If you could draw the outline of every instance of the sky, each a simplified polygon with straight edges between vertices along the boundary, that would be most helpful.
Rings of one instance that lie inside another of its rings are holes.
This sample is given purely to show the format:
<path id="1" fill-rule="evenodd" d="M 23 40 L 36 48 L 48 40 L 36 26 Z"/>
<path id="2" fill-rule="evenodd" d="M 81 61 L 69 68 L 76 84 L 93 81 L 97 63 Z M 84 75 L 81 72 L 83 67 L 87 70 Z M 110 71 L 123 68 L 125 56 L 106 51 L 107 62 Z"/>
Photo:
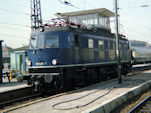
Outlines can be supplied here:
<path id="1" fill-rule="evenodd" d="M 30 0 L 0 0 L 0 40 L 4 40 L 3 45 L 7 44 L 6 45 L 11 47 L 14 48 L 20 47 L 24 45 L 28 45 L 30 37 L 31 30 L 30 25 L 31 27 L 30 12 Z M 146 41 L 150 43 L 151 43 L 151 0 L 118 0 L 119 2 L 119 32 L 122 34 L 126 35 L 126 37 L 130 40 L 135 40 Z M 41 0 L 41 5 L 42 17 L 43 21 L 49 20 L 49 19 L 54 17 L 55 18 L 54 14 L 58 12 L 63 13 L 67 12 L 84 10 L 91 9 L 102 8 L 106 8 L 114 12 L 114 0 L 65 0 L 67 1 L 76 7 L 74 7 L 62 4 L 60 1 L 65 1 L 63 0 Z M 114 33 L 114 18 L 111 18 L 111 28 Z M 142 7 L 142 5 L 148 5 L 148 7 Z"/>

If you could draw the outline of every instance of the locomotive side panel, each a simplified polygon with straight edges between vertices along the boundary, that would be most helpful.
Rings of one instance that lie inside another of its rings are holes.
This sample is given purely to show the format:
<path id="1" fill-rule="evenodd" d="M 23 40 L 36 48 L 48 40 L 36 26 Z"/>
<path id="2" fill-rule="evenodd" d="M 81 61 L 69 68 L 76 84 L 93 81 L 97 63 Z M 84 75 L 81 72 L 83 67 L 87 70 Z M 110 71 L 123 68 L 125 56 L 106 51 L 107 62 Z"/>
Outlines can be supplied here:
<path id="1" fill-rule="evenodd" d="M 60 42 L 59 40 L 60 47 L 59 50 L 57 50 L 59 53 L 59 58 L 61 62 L 60 61 L 60 65 L 74 64 L 75 62 L 75 58 L 74 60 L 75 55 L 74 42 L 73 44 L 74 39 L 73 38 L 73 34 L 69 32 L 60 32 L 59 35 Z"/>

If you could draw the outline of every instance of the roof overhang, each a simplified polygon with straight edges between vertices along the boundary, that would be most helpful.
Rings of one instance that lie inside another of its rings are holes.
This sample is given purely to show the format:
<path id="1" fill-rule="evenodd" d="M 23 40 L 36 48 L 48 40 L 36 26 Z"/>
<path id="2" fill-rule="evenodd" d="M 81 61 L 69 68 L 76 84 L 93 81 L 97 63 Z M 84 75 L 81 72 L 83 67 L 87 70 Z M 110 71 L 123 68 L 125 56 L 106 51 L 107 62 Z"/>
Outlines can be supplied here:
<path id="1" fill-rule="evenodd" d="M 95 9 L 80 11 L 71 12 L 65 13 L 58 13 L 55 15 L 60 16 L 64 18 L 72 16 L 78 16 L 82 15 L 95 14 L 103 15 L 107 17 L 114 17 L 114 13 L 111 11 L 105 8 L 98 8 L 100 9 Z"/>

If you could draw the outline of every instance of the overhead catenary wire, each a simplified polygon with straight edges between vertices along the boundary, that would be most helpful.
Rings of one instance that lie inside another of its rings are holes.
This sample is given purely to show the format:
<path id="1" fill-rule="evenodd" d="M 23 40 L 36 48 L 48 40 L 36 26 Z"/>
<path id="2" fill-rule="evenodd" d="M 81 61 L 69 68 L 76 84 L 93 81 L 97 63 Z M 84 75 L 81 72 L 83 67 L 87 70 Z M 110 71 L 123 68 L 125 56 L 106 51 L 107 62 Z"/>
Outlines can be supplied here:
<path id="1" fill-rule="evenodd" d="M 0 22 L 0 24 L 4 24 L 16 26 L 29 27 L 31 26 L 19 24 L 12 23 Z"/>
<path id="2" fill-rule="evenodd" d="M 0 11 L 11 12 L 24 15 L 31 15 L 28 13 L 17 11 L 4 8 L 0 8 Z"/>
<path id="3" fill-rule="evenodd" d="M 27 38 L 17 35 L 13 35 L 0 33 L 0 37 L 5 36 L 13 38 L 11 39 L 17 38 L 22 39 L 26 39 L 26 40 L 30 38 Z M 30 35 L 28 36 L 30 37 Z"/>
<path id="4" fill-rule="evenodd" d="M 16 30 L 14 29 L 19 30 L 20 30 L 23 31 L 21 30 L 27 31 L 31 31 L 31 28 L 30 27 L 18 26 L 15 25 L 7 26 L 5 24 L 1 24 L 0 22 L 0 25 L 2 29 L 7 28 L 5 29 L 9 29 L 13 30 L 11 29 Z"/>
<path id="5" fill-rule="evenodd" d="M 1 3 L 6 4 L 8 4 L 12 6 L 23 7 L 29 7 L 26 5 L 20 4 L 16 4 L 16 2 L 14 3 L 15 2 L 11 3 L 13 2 L 9 2 L 5 0 L 3 0 L 3 3 L 1 0 Z"/>
<path id="6" fill-rule="evenodd" d="M 13 12 L 17 14 L 21 14 L 22 15 L 21 13 L 23 13 L 23 15 L 27 13 L 21 12 L 18 10 L 16 13 L 15 9 L 18 7 L 25 7 L 26 9 L 27 5 L 22 4 L 24 3 L 13 2 L 5 0 L 2 1 L 0 2 L 4 4 L 4 5 L 7 4 L 14 7 L 15 8 L 11 10 L 13 11 L 11 11 L 7 8 L 8 9 L 4 8 L 0 8 L 1 12 L 2 11 L 6 9 L 7 13 L 8 12 Z M 90 0 L 84 0 L 86 1 L 85 4 L 87 5 L 91 8 L 92 7 L 96 7 L 93 5 L 97 4 L 95 2 L 91 3 Z M 3 22 L 2 24 L 1 22 L 1 24 L 13 26 L 23 27 L 27 27 L 28 28 L 29 27 L 30 29 L 30 26 L 22 25 L 24 26 L 20 25 L 14 25 L 13 23 L 7 24 Z M 69 0 L 68 1 L 70 2 L 70 1 L 73 2 L 71 4 L 75 6 L 79 6 L 77 5 L 79 2 L 82 3 L 81 1 L 75 0 L 71 0 L 69 1 Z M 51 5 L 57 4 L 56 3 L 56 1 L 46 0 L 49 1 L 50 1 Z M 134 7 L 139 7 L 139 5 L 135 6 L 137 5 L 133 6 L 131 4 L 130 4 L 131 5 L 130 7 L 131 9 L 131 6 Z M 103 3 L 101 5 L 105 3 L 106 2 L 101 2 L 98 4 Z M 61 0 L 63 1 L 67 1 L 67 0 Z M 128 9 L 126 8 L 121 8 L 124 9 Z M 112 1 L 114 0 L 110 0 L 108 1 Z M 67 5 L 65 6 L 70 6 L 68 5 Z M 146 26 L 145 30 L 147 28 Z M 77 4 L 75 4 L 76 2 Z M 29 5 L 28 6 L 29 8 Z M 141 35 L 142 37 L 142 34 Z"/>
<path id="7" fill-rule="evenodd" d="M 60 3 L 65 5 L 70 6 L 75 8 L 80 9 L 80 8 L 76 6 L 65 0 L 64 1 L 63 3 L 61 0 L 58 0 Z"/>
<path id="8" fill-rule="evenodd" d="M 136 6 L 131 6 L 119 8 L 121 10 L 125 9 L 128 10 L 126 9 L 137 8 L 145 8 L 151 6 L 151 5 L 143 4 L 145 5 L 136 5 L 138 6 L 134 5 Z"/>

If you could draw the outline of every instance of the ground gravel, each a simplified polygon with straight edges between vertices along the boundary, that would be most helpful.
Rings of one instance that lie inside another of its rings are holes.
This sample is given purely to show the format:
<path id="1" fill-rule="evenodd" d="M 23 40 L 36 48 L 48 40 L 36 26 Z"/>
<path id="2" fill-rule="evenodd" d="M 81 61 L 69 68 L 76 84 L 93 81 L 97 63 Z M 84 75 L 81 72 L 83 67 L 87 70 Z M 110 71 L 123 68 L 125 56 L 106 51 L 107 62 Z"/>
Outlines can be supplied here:
<path id="1" fill-rule="evenodd" d="M 124 103 L 112 111 L 111 113 L 127 113 L 138 104 L 150 95 L 151 95 L 151 88 L 149 89 L 148 90 L 143 92 L 139 95 L 129 101 Z"/>

